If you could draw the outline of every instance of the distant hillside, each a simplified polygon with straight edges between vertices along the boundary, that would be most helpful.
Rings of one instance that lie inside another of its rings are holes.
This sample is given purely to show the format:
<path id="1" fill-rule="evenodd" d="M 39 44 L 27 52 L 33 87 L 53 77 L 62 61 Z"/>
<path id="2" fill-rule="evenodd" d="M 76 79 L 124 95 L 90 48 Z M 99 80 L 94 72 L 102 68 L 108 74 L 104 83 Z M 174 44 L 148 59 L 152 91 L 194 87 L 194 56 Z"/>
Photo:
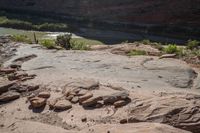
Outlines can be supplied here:
<path id="1" fill-rule="evenodd" d="M 135 28 L 134 25 L 146 26 L 146 27 L 154 25 L 158 25 L 167 26 L 174 25 L 179 27 L 183 27 L 192 31 L 190 28 L 192 27 L 194 29 L 200 25 L 200 0 L 0 0 L 0 9 L 14 10 L 23 11 L 34 13 L 40 13 L 41 15 L 45 14 L 64 17 L 72 19 L 80 20 L 86 20 L 103 22 L 107 22 L 113 24 L 117 24 L 122 25 L 120 24 L 128 25 L 126 28 L 130 30 Z M 198 31 L 194 32 L 196 36 Z M 182 32 L 181 28 L 179 32 Z"/>

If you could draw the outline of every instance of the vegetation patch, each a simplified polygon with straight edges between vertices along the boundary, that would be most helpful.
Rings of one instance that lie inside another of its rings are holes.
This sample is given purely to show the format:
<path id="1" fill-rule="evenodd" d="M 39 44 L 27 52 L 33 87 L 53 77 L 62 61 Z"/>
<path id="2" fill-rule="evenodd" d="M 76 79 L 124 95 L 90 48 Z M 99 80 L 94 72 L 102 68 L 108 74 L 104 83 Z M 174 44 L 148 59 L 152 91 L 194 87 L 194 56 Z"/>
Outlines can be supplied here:
<path id="1" fill-rule="evenodd" d="M 25 35 L 13 35 L 12 38 L 13 41 L 18 42 L 22 42 L 30 44 L 32 43 L 31 39 L 29 38 Z"/>
<path id="2" fill-rule="evenodd" d="M 71 42 L 71 49 L 74 50 L 89 50 L 90 48 L 90 46 L 82 42 L 79 42 L 75 40 L 71 40 L 70 44 Z"/>
<path id="3" fill-rule="evenodd" d="M 129 56 L 135 56 L 142 55 L 146 55 L 148 54 L 144 51 L 140 50 L 133 50 L 129 52 L 128 55 Z"/>
<path id="4" fill-rule="evenodd" d="M 187 47 L 187 49 L 194 50 L 194 49 L 198 49 L 198 48 L 200 45 L 200 41 L 194 40 L 188 40 Z"/>
<path id="5" fill-rule="evenodd" d="M 39 42 L 40 44 L 48 49 L 56 49 L 57 47 L 54 40 L 48 39 L 44 39 Z"/>
<path id="6" fill-rule="evenodd" d="M 5 27 L 19 29 L 29 30 L 46 31 L 68 31 L 72 30 L 67 26 L 69 25 L 62 23 L 50 23 L 44 22 L 46 23 L 40 23 L 34 24 L 30 22 L 21 20 L 14 19 L 10 19 L 4 16 L 0 16 L 0 25 L 1 27 Z"/>

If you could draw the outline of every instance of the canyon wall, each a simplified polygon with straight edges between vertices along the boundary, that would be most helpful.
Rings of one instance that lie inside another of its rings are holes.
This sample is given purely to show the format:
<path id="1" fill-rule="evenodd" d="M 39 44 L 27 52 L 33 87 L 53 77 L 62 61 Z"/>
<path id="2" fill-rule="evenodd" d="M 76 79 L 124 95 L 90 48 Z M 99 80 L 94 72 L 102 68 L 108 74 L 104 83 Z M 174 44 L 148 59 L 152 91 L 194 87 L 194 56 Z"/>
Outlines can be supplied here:
<path id="1" fill-rule="evenodd" d="M 159 24 L 170 25 L 176 25 L 180 26 L 185 27 L 185 26 L 194 28 L 200 26 L 200 0 L 0 0 L 0 9 L 13 10 L 23 11 L 28 12 L 36 12 L 41 14 L 45 14 L 69 17 L 81 20 L 84 19 L 93 20 L 97 21 L 122 24 L 155 25 Z"/>

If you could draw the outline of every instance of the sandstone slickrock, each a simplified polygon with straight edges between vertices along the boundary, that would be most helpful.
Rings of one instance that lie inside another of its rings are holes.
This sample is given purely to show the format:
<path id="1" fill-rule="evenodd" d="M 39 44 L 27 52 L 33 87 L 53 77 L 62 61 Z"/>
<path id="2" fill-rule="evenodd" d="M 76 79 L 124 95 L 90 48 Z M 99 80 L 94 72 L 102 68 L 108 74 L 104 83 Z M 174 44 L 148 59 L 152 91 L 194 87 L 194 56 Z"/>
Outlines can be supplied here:
<path id="1" fill-rule="evenodd" d="M 124 100 L 128 99 L 129 93 L 127 92 L 118 92 L 111 95 L 107 96 L 105 96 L 103 98 L 104 104 L 113 104 L 118 101 L 120 100 Z"/>
<path id="2" fill-rule="evenodd" d="M 20 94 L 16 92 L 12 91 L 11 91 L 4 93 L 0 95 L 0 102 L 7 102 L 18 99 L 20 96 Z"/>
<path id="3" fill-rule="evenodd" d="M 93 126 L 85 129 L 79 132 L 82 133 L 190 133 L 192 132 L 182 130 L 177 128 L 172 127 L 167 125 L 156 123 L 136 123 L 134 124 L 126 124 L 122 125 L 118 124 L 105 124 Z"/>
<path id="4" fill-rule="evenodd" d="M 53 109 L 60 110 L 67 110 L 73 107 L 72 106 L 72 105 L 69 101 L 65 100 L 61 100 L 57 101 L 53 107 L 55 108 Z"/>
<path id="5" fill-rule="evenodd" d="M 43 92 L 40 92 L 38 95 L 38 97 L 45 98 L 49 98 L 51 96 L 50 92 L 45 92 L 47 91 Z"/>
<path id="6" fill-rule="evenodd" d="M 195 95 L 191 94 L 190 95 L 180 94 L 176 94 L 170 93 L 172 94 L 162 94 L 161 97 L 156 97 L 138 102 L 135 104 L 130 104 L 128 119 L 127 123 L 146 122 L 152 122 L 163 123 L 174 126 L 175 127 L 190 131 L 194 133 L 199 133 L 200 131 L 200 101 L 199 103 L 200 98 Z M 126 121 L 126 119 L 122 119 L 121 122 Z"/>
<path id="7" fill-rule="evenodd" d="M 46 99 L 45 98 L 35 97 L 33 98 L 32 98 L 29 100 L 31 104 L 32 107 L 34 108 L 38 108 L 42 107 L 46 105 Z"/>
<path id="8" fill-rule="evenodd" d="M 89 90 L 91 90 L 98 89 L 99 87 L 99 82 L 91 79 L 85 80 L 87 79 L 81 79 L 83 80 L 78 80 L 75 82 L 73 82 L 67 86 L 71 87 L 78 88 Z"/>

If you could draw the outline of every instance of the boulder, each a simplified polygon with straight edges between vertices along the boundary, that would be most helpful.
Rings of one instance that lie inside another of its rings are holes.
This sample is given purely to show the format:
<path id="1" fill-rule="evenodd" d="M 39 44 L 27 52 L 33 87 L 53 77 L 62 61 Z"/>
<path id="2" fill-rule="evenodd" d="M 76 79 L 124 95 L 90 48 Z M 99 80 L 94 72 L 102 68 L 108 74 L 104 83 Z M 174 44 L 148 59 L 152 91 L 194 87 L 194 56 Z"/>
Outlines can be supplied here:
<path id="1" fill-rule="evenodd" d="M 46 105 L 46 99 L 45 98 L 35 97 L 33 98 L 31 98 L 30 101 L 32 107 L 34 108 L 38 108 L 42 107 Z"/>
<path id="2" fill-rule="evenodd" d="M 40 92 L 38 95 L 38 97 L 45 98 L 49 98 L 51 96 L 50 92 L 44 91 L 46 92 Z"/>
<path id="3" fill-rule="evenodd" d="M 8 74 L 16 72 L 16 69 L 10 68 L 0 68 L 0 74 L 3 73 L 4 74 Z"/>
<path id="4" fill-rule="evenodd" d="M 121 101 L 116 101 L 114 104 L 115 108 L 118 108 L 124 106 L 128 104 L 128 101 L 126 100 L 119 100 Z"/>
<path id="5" fill-rule="evenodd" d="M 93 97 L 93 94 L 89 92 L 84 95 L 79 97 L 79 102 L 81 103 L 90 98 Z"/>
<path id="6" fill-rule="evenodd" d="M 53 105 L 54 109 L 59 110 L 67 110 L 72 108 L 72 105 L 69 101 L 65 100 L 59 100 L 59 102 L 58 100 L 54 106 Z"/>
<path id="7" fill-rule="evenodd" d="M 9 81 L 5 80 L 7 81 L 0 82 L 0 94 L 4 92 L 7 92 L 9 88 L 16 84 L 17 83 Z"/>
<path id="8" fill-rule="evenodd" d="M 91 107 L 95 106 L 98 102 L 99 101 L 103 100 L 104 99 L 100 96 L 96 97 L 89 98 L 88 100 L 82 102 L 82 106 L 85 107 Z"/>
<path id="9" fill-rule="evenodd" d="M 120 100 L 124 100 L 128 99 L 129 94 L 127 92 L 123 91 L 124 92 L 118 92 L 108 96 L 104 96 L 103 98 L 104 104 L 113 104 L 118 101 Z"/>
<path id="10" fill-rule="evenodd" d="M 174 126 L 175 127 L 190 131 L 194 133 L 199 133 L 200 131 L 200 104 L 199 99 L 200 101 L 200 96 L 198 96 L 193 94 L 187 95 L 189 94 L 172 94 L 174 93 L 166 94 L 162 93 L 160 97 L 156 96 L 149 99 L 140 101 L 129 105 L 129 107 L 128 111 L 130 112 L 128 116 L 130 117 L 121 119 L 121 123 L 123 123 L 127 120 L 128 123 L 143 122 L 152 122 L 163 123 Z"/>
<path id="11" fill-rule="evenodd" d="M 0 102 L 7 102 L 18 99 L 20 96 L 20 94 L 16 92 L 12 91 L 8 91 L 10 92 L 2 93 L 4 94 L 0 95 Z"/>

